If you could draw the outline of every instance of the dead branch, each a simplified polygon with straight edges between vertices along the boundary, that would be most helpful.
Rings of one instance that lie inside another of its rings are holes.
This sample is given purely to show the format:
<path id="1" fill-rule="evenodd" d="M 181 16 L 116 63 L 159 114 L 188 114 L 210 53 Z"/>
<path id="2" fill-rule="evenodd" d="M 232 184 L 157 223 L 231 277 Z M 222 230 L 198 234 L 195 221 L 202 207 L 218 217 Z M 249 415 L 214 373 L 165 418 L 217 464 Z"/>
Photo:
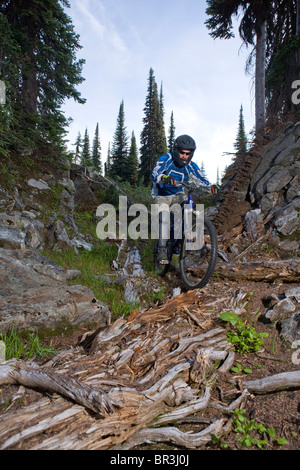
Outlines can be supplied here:
<path id="1" fill-rule="evenodd" d="M 256 380 L 243 382 L 243 386 L 251 393 L 262 394 L 284 390 L 295 389 L 300 388 L 300 371 L 295 371 L 293 372 L 288 372 L 277 374 L 264 378 Z"/>
<path id="2" fill-rule="evenodd" d="M 80 404 L 96 413 L 102 417 L 115 411 L 107 395 L 99 389 L 95 389 L 81 382 L 74 378 L 48 370 L 44 370 L 37 366 L 28 366 L 24 361 L 18 360 L 10 360 L 0 367 L 0 384 L 9 384 L 14 383 L 22 385 L 29 388 L 38 389 L 51 393 L 57 393 L 68 398 L 77 403 Z"/>
<path id="3" fill-rule="evenodd" d="M 154 428 L 144 429 L 135 434 L 128 442 L 121 446 L 116 446 L 111 449 L 113 450 L 127 450 L 144 443 L 152 444 L 160 442 L 169 442 L 175 445 L 182 446 L 189 449 L 196 449 L 203 446 L 211 441 L 211 434 L 220 435 L 227 420 L 223 418 L 218 420 L 200 432 L 192 434 L 185 433 L 173 427 L 167 428 Z"/>

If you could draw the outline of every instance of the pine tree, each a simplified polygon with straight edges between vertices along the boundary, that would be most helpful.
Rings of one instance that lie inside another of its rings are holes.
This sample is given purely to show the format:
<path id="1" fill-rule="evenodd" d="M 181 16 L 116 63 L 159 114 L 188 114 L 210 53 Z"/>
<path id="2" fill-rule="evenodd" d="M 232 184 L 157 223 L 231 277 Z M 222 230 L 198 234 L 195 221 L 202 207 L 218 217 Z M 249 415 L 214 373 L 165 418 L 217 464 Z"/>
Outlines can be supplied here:
<path id="1" fill-rule="evenodd" d="M 147 186 L 150 184 L 151 180 L 150 176 L 155 163 L 159 157 L 165 153 L 167 148 L 163 120 L 163 104 L 162 97 L 159 101 L 157 86 L 155 79 L 153 68 L 150 68 L 148 83 L 148 87 L 144 111 L 145 115 L 143 119 L 144 126 L 141 135 L 140 161 L 139 178 L 141 182 Z"/>
<path id="2" fill-rule="evenodd" d="M 159 99 L 159 113 L 157 126 L 158 140 L 157 144 L 158 152 L 159 156 L 166 153 L 167 152 L 166 133 L 165 135 L 164 116 L 165 115 L 164 106 L 163 87 L 161 83 L 161 85 Z"/>
<path id="3" fill-rule="evenodd" d="M 105 162 L 104 169 L 105 169 L 104 173 L 106 177 L 108 177 L 110 176 L 111 164 L 111 158 L 110 141 L 108 145 L 107 161 Z"/>
<path id="4" fill-rule="evenodd" d="M 219 186 L 221 182 L 220 180 L 219 167 L 217 167 L 217 174 L 216 181 L 216 185 Z"/>
<path id="5" fill-rule="evenodd" d="M 84 166 L 92 166 L 92 163 L 90 153 L 90 145 L 89 136 L 87 128 L 86 128 L 83 141 L 81 159 L 81 164 Z"/>
<path id="6" fill-rule="evenodd" d="M 172 110 L 170 120 L 170 124 L 168 138 L 168 151 L 171 152 L 173 151 L 174 144 L 175 138 L 175 132 L 174 119 L 173 112 Z"/>
<path id="7" fill-rule="evenodd" d="M 77 161 L 80 161 L 81 157 L 82 141 L 81 137 L 81 133 L 79 131 L 77 137 L 75 144 L 74 142 L 75 147 L 75 151 L 74 162 L 76 165 Z"/>
<path id="8" fill-rule="evenodd" d="M 138 156 L 136 138 L 134 132 L 132 132 L 130 149 L 129 151 L 128 164 L 130 173 L 130 177 L 129 182 L 135 187 L 137 186 L 138 182 Z"/>
<path id="9" fill-rule="evenodd" d="M 200 169 L 202 175 L 206 178 L 207 178 L 207 176 L 204 163 L 202 160 L 201 164 Z"/>
<path id="10" fill-rule="evenodd" d="M 85 102 L 75 87 L 83 81 L 81 73 L 84 60 L 77 60 L 77 52 L 80 48 L 79 37 L 75 33 L 71 20 L 64 11 L 64 7 L 70 7 L 68 0 L 6 0 L 0 3 L 0 79 L 7 84 L 7 96 L 10 118 L 9 133 L 5 136 L 9 148 L 16 149 L 27 147 L 34 148 L 46 148 L 50 151 L 56 151 L 64 149 L 64 137 L 69 121 L 60 109 L 65 99 L 72 98 L 81 103 Z"/>
<path id="11" fill-rule="evenodd" d="M 102 173 L 101 151 L 100 137 L 99 134 L 99 126 L 97 122 L 93 143 L 92 154 L 92 162 L 94 167 L 98 172 Z"/>
<path id="12" fill-rule="evenodd" d="M 237 135 L 235 144 L 234 145 L 235 151 L 236 149 L 236 154 L 243 154 L 247 152 L 247 136 L 246 136 L 244 120 L 243 113 L 243 106 L 241 105 L 239 117 L 239 123 Z"/>
<path id="13" fill-rule="evenodd" d="M 113 139 L 111 154 L 111 166 L 110 173 L 113 178 L 119 177 L 123 181 L 129 181 L 128 152 L 128 137 L 125 124 L 125 120 L 124 101 L 121 102 L 117 119 L 116 130 Z"/>

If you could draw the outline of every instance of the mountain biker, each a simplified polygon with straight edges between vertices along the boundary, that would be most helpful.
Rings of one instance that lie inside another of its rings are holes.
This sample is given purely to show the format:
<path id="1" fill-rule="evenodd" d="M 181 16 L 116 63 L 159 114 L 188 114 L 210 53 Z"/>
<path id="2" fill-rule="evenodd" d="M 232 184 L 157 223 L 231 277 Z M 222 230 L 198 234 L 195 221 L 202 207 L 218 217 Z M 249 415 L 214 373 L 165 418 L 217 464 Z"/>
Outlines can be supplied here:
<path id="1" fill-rule="evenodd" d="M 175 140 L 172 152 L 161 156 L 158 160 L 151 174 L 151 179 L 153 183 L 152 193 L 157 204 L 167 204 L 169 207 L 174 204 L 179 204 L 183 201 L 184 191 L 182 185 L 180 188 L 180 183 L 186 183 L 190 178 L 199 186 L 206 188 L 208 192 L 216 193 L 218 188 L 216 185 L 212 185 L 202 174 L 197 164 L 192 161 L 196 148 L 196 144 L 193 138 L 188 135 L 181 135 Z M 163 238 L 162 221 L 165 220 L 162 213 L 160 214 L 159 237 L 157 259 L 160 263 L 164 264 L 168 263 L 167 244 L 167 240 Z"/>

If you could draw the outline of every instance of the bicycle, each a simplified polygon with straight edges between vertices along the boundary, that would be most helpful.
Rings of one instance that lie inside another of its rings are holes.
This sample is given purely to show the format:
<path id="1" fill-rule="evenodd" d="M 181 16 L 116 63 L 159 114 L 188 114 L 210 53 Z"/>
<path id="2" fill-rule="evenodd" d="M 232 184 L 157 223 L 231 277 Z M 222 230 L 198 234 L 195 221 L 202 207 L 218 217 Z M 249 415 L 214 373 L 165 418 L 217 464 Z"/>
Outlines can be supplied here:
<path id="1" fill-rule="evenodd" d="M 157 259 L 158 245 L 158 239 L 154 251 L 154 262 L 155 268 L 158 274 L 163 277 L 170 269 L 172 258 L 174 254 L 179 254 L 179 268 L 181 276 L 185 286 L 189 289 L 201 288 L 208 284 L 214 272 L 217 261 L 218 251 L 217 235 L 214 227 L 211 221 L 203 214 L 203 235 L 202 239 L 203 243 L 199 249 L 187 249 L 192 240 L 190 238 L 191 234 L 185 233 L 184 226 L 184 212 L 187 206 L 192 214 L 192 233 L 196 233 L 197 227 L 197 211 L 195 210 L 192 196 L 188 193 L 187 198 L 181 203 L 182 219 L 182 234 L 181 238 L 176 238 L 174 231 L 174 214 L 171 212 L 170 231 L 170 237 L 167 242 L 168 264 L 160 264 Z M 186 188 L 187 184 L 180 184 Z"/>

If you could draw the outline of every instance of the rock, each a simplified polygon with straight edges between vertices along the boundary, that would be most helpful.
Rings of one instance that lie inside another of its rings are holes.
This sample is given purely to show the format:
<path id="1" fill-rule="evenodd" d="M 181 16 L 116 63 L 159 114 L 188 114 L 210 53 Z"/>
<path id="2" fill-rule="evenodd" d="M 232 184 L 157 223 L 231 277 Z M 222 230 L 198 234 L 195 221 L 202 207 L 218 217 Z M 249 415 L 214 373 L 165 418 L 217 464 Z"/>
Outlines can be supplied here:
<path id="1" fill-rule="evenodd" d="M 15 248 L 20 249 L 25 248 L 25 233 L 23 230 L 12 227 L 5 225 L 2 223 L 0 223 L 0 247 L 5 248 L 10 248 L 8 249 Z"/>
<path id="2" fill-rule="evenodd" d="M 63 178 L 59 180 L 58 184 L 59 184 L 65 188 L 70 194 L 74 194 L 76 190 L 74 183 L 70 178 Z"/>
<path id="3" fill-rule="evenodd" d="M 19 193 L 17 188 L 14 188 L 14 195 L 15 205 L 16 209 L 20 210 L 24 210 L 25 206 L 24 204 L 19 197 Z"/>
<path id="4" fill-rule="evenodd" d="M 293 298 L 298 302 L 300 303 L 300 287 L 292 287 L 285 292 L 285 296 L 288 298 L 292 297 Z"/>
<path id="5" fill-rule="evenodd" d="M 280 235 L 289 236 L 296 231 L 300 231 L 300 217 L 299 215 L 300 203 L 300 128 L 298 124 L 289 124 L 279 132 L 278 136 L 274 140 L 269 142 L 260 152 L 261 158 L 260 162 L 252 175 L 250 184 L 248 197 L 253 205 L 261 210 L 263 220 L 268 217 L 275 229 Z"/>
<path id="6" fill-rule="evenodd" d="M 283 235 L 287 235 L 291 234 L 296 230 L 300 228 L 300 198 L 297 198 L 283 208 L 281 210 L 277 211 L 274 217 L 275 219 L 274 224 L 277 229 L 277 231 Z"/>
<path id="7" fill-rule="evenodd" d="M 85 241 L 81 239 L 77 238 L 73 238 L 72 241 L 73 244 L 78 248 L 83 248 L 89 251 L 91 251 L 93 247 L 93 245 L 92 244 Z"/>
<path id="8" fill-rule="evenodd" d="M 269 193 L 273 193 L 278 192 L 288 185 L 289 182 L 293 179 L 291 175 L 290 174 L 288 169 L 278 169 L 278 170 L 266 183 L 266 192 Z"/>
<path id="9" fill-rule="evenodd" d="M 40 179 L 38 181 L 34 179 L 30 179 L 28 182 L 28 185 L 36 189 L 43 190 L 50 190 L 50 188 L 48 184 L 44 181 Z"/>
<path id="10" fill-rule="evenodd" d="M 30 250 L 8 250 L 0 249 L 0 295 L 1 299 L 0 310 L 0 330 L 15 326 L 21 329 L 31 329 L 38 328 L 53 329 L 66 324 L 76 326 L 95 323 L 99 326 L 106 326 L 110 319 L 111 312 L 105 304 L 95 299 L 93 292 L 88 288 L 80 285 L 68 286 L 64 283 L 69 277 L 79 273 L 72 270 L 66 270 L 34 251 Z"/>
<path id="11" fill-rule="evenodd" d="M 73 213 L 74 209 L 74 195 L 75 194 L 71 193 L 64 188 L 63 189 L 61 193 L 60 201 L 62 208 L 66 209 L 72 213 Z"/>
<path id="12" fill-rule="evenodd" d="M 48 228 L 47 239 L 48 244 L 50 248 L 55 251 L 60 251 L 72 248 L 76 250 L 74 243 L 70 239 L 65 228 L 63 222 L 60 220 L 58 220 Z"/>
<path id="13" fill-rule="evenodd" d="M 264 194 L 260 202 L 261 211 L 263 214 L 267 214 L 270 210 L 278 206 L 279 196 L 277 193 L 269 193 L 265 195 Z"/>
<path id="14" fill-rule="evenodd" d="M 42 249 L 44 245 L 44 241 L 38 231 L 32 223 L 26 227 L 25 244 L 26 247 L 32 249 Z"/>
<path id="15" fill-rule="evenodd" d="M 262 299 L 264 306 L 268 309 L 270 309 L 274 307 L 280 300 L 280 298 L 275 294 L 273 293 Z"/>
<path id="16" fill-rule="evenodd" d="M 295 341 L 299 341 L 300 339 L 300 313 L 298 312 L 286 319 L 283 320 L 280 324 L 280 336 L 282 340 L 290 345 L 292 345 Z"/>
<path id="17" fill-rule="evenodd" d="M 261 209 L 255 209 L 257 210 L 253 210 L 246 213 L 244 221 L 244 224 L 247 236 L 248 236 L 251 242 L 253 242 L 258 239 L 258 238 L 264 231 L 264 225 L 262 224 L 262 220 Z"/>
<path id="18" fill-rule="evenodd" d="M 272 323 L 276 323 L 280 330 L 280 335 L 281 339 L 290 344 L 300 339 L 300 287 L 296 286 L 288 289 L 284 294 L 278 295 L 273 294 L 263 299 L 263 303 L 267 309 L 264 315 L 265 318 Z"/>
<path id="19" fill-rule="evenodd" d="M 266 312 L 265 316 L 268 320 L 272 322 L 276 322 L 288 317 L 289 315 L 295 311 L 295 306 L 291 299 L 289 298 L 285 298 L 274 305 L 274 307 Z"/>

